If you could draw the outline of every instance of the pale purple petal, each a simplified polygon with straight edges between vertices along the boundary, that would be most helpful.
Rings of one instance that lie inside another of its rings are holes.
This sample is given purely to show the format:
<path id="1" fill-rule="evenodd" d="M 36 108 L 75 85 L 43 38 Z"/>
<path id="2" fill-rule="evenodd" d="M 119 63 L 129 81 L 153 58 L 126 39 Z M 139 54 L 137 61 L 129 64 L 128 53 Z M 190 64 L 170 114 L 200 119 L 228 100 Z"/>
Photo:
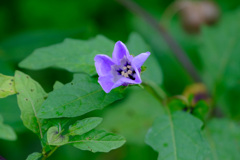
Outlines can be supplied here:
<path id="1" fill-rule="evenodd" d="M 112 89 L 113 85 L 114 87 L 114 82 L 112 80 L 112 76 L 111 75 L 109 76 L 99 77 L 98 81 L 101 86 L 106 93 L 109 93 Z"/>
<path id="2" fill-rule="evenodd" d="M 140 68 L 149 56 L 150 54 L 150 52 L 145 52 L 147 53 L 142 53 L 133 58 L 132 63 L 136 68 Z"/>
<path id="3" fill-rule="evenodd" d="M 113 61 L 117 64 L 119 64 L 121 59 L 125 56 L 127 57 L 131 56 L 129 54 L 129 52 L 127 48 L 124 43 L 121 42 L 121 41 L 117 41 L 119 42 L 116 42 L 112 56 Z"/>
<path id="4" fill-rule="evenodd" d="M 94 59 L 95 60 L 95 64 L 96 70 L 99 76 L 104 76 L 108 75 L 111 71 L 111 66 L 115 64 L 113 63 L 111 58 L 105 55 L 98 54 L 100 55 L 96 55 Z"/>
<path id="5" fill-rule="evenodd" d="M 135 77 L 134 84 L 141 84 L 142 82 L 139 71 L 137 67 L 133 65 L 135 72 L 136 72 Z"/>

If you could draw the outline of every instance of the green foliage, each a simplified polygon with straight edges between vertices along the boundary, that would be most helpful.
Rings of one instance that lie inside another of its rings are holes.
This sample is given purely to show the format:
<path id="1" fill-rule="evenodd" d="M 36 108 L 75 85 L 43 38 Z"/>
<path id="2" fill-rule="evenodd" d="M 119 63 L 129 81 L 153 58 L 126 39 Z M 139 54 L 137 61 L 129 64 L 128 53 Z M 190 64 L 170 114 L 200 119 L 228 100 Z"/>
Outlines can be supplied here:
<path id="1" fill-rule="evenodd" d="M 228 119 L 214 119 L 209 122 L 204 130 L 204 132 L 206 136 L 209 143 L 211 149 L 211 153 L 206 160 L 227 160 L 225 159 L 234 160 L 240 159 L 240 154 L 239 150 L 240 146 L 240 129 L 239 125 L 232 121 Z"/>
<path id="2" fill-rule="evenodd" d="M 202 100 L 203 101 L 199 101 L 196 105 L 197 106 L 194 106 L 192 114 L 197 117 L 201 120 L 203 121 L 205 120 L 207 115 L 209 111 L 209 107 L 206 103 L 206 102 Z"/>
<path id="3" fill-rule="evenodd" d="M 9 126 L 3 123 L 3 118 L 0 114 L 0 139 L 11 140 L 16 140 L 17 138 L 16 134 L 13 129 Z"/>
<path id="4" fill-rule="evenodd" d="M 30 154 L 27 158 L 26 160 L 39 160 L 40 157 L 41 159 L 42 155 L 42 154 L 37 152 L 33 152 L 35 153 Z"/>
<path id="5" fill-rule="evenodd" d="M 114 44 L 111 40 L 108 39 L 103 36 L 97 36 L 96 38 L 85 41 L 83 40 L 65 39 L 65 41 L 59 44 L 54 45 L 47 47 L 41 48 L 36 50 L 28 57 L 19 64 L 22 68 L 32 69 L 36 70 L 37 69 L 42 69 L 50 67 L 56 67 L 65 69 L 72 72 L 84 72 L 90 74 L 95 74 L 96 72 L 94 64 L 94 58 L 96 54 L 106 54 L 110 56 L 113 50 Z"/>
<path id="6" fill-rule="evenodd" d="M 226 113 L 231 116 L 235 118 L 239 118 L 240 111 L 238 106 L 240 105 L 240 98 L 236 95 L 240 95 L 240 90 L 236 89 L 240 87 L 239 78 L 240 80 L 240 74 L 239 70 L 240 64 L 240 58 L 239 54 L 240 50 L 240 36 L 237 34 L 240 29 L 240 24 L 235 21 L 240 18 L 240 10 L 236 11 L 225 15 L 222 19 L 218 26 L 211 28 L 207 28 L 203 29 L 203 33 L 201 37 L 202 43 L 200 50 L 200 54 L 204 67 L 202 73 L 204 79 L 211 91 L 212 95 L 214 95 L 215 100 L 224 111 Z M 232 99 L 228 97 L 236 97 Z"/>
<path id="7" fill-rule="evenodd" d="M 76 117 L 97 109 L 101 109 L 117 100 L 122 98 L 122 93 L 116 90 L 108 94 L 105 93 L 97 82 L 97 80 L 88 76 L 84 74 L 75 74 L 73 81 L 54 91 L 49 93 L 47 100 L 42 104 L 42 106 L 38 112 L 38 118 L 48 118 L 71 117 Z"/>
<path id="8" fill-rule="evenodd" d="M 14 86 L 14 78 L 10 76 L 6 76 L 2 74 L 0 74 L 0 98 L 4 98 L 10 95 L 12 95 L 16 93 Z"/>
<path id="9" fill-rule="evenodd" d="M 47 132 L 47 137 L 48 143 L 49 145 L 60 146 L 65 144 L 68 143 L 69 139 L 70 138 L 66 135 L 62 135 L 62 131 L 61 130 L 60 131 L 58 127 L 54 126 L 50 128 L 49 128 Z"/>
<path id="10" fill-rule="evenodd" d="M 119 148 L 120 147 L 125 143 L 125 139 L 121 136 L 111 133 L 109 133 L 105 131 L 100 131 L 94 130 L 80 136 L 76 136 L 68 143 L 71 143 L 73 146 L 82 150 L 88 150 L 92 152 L 108 152 L 113 149 Z"/>
<path id="11" fill-rule="evenodd" d="M 137 87 L 132 87 L 128 89 L 128 93 L 125 99 L 118 103 L 113 104 L 111 107 L 107 107 L 104 111 L 103 116 L 102 114 L 104 120 L 102 124 L 101 124 L 99 128 L 104 128 L 109 131 L 123 135 L 127 139 L 127 143 L 132 144 L 140 145 L 144 145 L 144 138 L 146 134 L 148 129 L 151 127 L 153 122 L 155 118 L 163 114 L 164 112 L 162 104 L 158 101 L 150 94 L 141 88 Z"/>
<path id="12" fill-rule="evenodd" d="M 53 89 L 55 90 L 60 88 L 64 86 L 64 84 L 60 83 L 62 82 L 56 81 L 54 84 Z"/>
<path id="13" fill-rule="evenodd" d="M 95 128 L 102 122 L 102 118 L 96 117 L 90 117 L 92 118 L 88 118 L 81 120 L 80 120 L 74 123 L 73 125 L 69 126 L 69 135 L 73 136 L 76 135 L 81 135 Z"/>
<path id="14" fill-rule="evenodd" d="M 38 118 L 37 117 L 37 113 L 41 106 L 47 96 L 47 94 L 39 84 L 30 77 L 27 75 L 19 71 L 16 71 L 15 76 L 15 86 L 17 93 L 18 91 L 17 99 L 19 107 L 21 111 L 21 119 L 22 119 L 25 126 L 32 131 L 42 137 L 41 125 L 42 121 Z"/>
<path id="15" fill-rule="evenodd" d="M 169 159 L 180 160 L 182 159 L 187 160 L 204 160 L 207 156 L 208 146 L 203 137 L 201 132 L 202 122 L 198 119 L 187 113 L 181 112 L 174 112 L 176 113 L 171 113 L 158 117 L 155 121 L 152 127 L 149 131 L 146 136 L 146 143 L 150 145 L 155 150 L 159 153 L 159 160 L 165 160 Z"/>

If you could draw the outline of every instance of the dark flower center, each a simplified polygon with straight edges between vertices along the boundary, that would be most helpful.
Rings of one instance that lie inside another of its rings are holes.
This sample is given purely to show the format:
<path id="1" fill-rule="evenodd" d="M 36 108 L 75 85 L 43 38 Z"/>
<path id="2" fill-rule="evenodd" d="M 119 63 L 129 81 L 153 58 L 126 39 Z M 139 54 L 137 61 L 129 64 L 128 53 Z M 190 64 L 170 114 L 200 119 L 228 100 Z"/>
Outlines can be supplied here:
<path id="1" fill-rule="evenodd" d="M 121 60 L 121 64 L 119 65 L 114 65 L 112 68 L 112 72 L 115 78 L 115 82 L 118 78 L 117 77 L 121 78 L 122 76 L 126 78 L 130 78 L 131 80 L 135 80 L 136 73 L 134 69 L 131 65 L 130 61 L 125 57 Z"/>
<path id="2" fill-rule="evenodd" d="M 125 78 L 129 78 L 133 80 L 135 80 L 135 76 L 136 72 L 135 71 L 132 67 L 130 63 L 126 63 L 123 67 L 119 68 L 116 70 L 118 73 L 118 75 L 124 76 Z"/>

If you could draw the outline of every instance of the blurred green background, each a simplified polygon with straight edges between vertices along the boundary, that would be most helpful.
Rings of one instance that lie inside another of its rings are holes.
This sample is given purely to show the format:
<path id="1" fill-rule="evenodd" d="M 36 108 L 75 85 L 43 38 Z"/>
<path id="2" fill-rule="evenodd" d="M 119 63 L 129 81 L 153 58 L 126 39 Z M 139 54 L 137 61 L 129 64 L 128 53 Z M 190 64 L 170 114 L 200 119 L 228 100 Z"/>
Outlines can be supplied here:
<path id="1" fill-rule="evenodd" d="M 34 49 L 61 42 L 67 37 L 82 39 L 88 39 L 98 34 L 104 35 L 110 39 L 116 41 L 120 40 L 126 42 L 128 37 L 131 32 L 136 32 L 140 34 L 150 46 L 154 54 L 161 66 L 163 73 L 163 82 L 162 87 L 171 95 L 182 94 L 185 87 L 193 83 L 193 81 L 176 59 L 160 35 L 143 20 L 130 12 L 113 0 L 87 0 L 89 1 L 74 0 L 0 0 L 0 73 L 8 75 L 13 75 L 16 69 L 22 70 L 40 83 L 47 92 L 52 91 L 52 86 L 56 80 L 66 83 L 72 79 L 72 74 L 64 70 L 52 69 L 47 69 L 39 71 L 32 71 L 20 69 L 18 63 L 31 54 Z M 93 153 L 86 151 L 81 151 L 70 146 L 60 147 L 53 156 L 48 159 L 54 160 L 68 159 L 95 160 L 153 160 L 157 159 L 157 153 L 144 143 L 144 136 L 151 125 L 155 117 L 162 112 L 157 101 L 146 92 L 135 88 L 128 90 L 129 94 L 125 100 L 114 104 L 101 111 L 90 113 L 92 115 L 100 115 L 104 117 L 104 122 L 103 126 L 111 131 L 117 132 L 123 135 L 127 138 L 127 143 L 122 147 L 109 153 Z M 31 153 L 37 151 L 41 151 L 41 146 L 37 136 L 24 127 L 20 118 L 20 112 L 17 105 L 16 96 L 11 96 L 4 99 L 0 99 L 0 113 L 4 118 L 4 122 L 12 126 L 17 133 L 18 137 L 17 141 L 8 141 L 0 140 L 0 154 L 8 160 L 20 160 L 25 159 Z M 183 15 L 166 16 L 162 20 L 162 16 L 173 2 L 172 0 L 134 0 L 136 2 L 154 16 L 157 20 L 161 20 L 166 27 L 183 48 L 199 71 L 205 67 L 200 58 L 199 52 L 201 32 L 190 33 L 183 28 L 182 21 Z M 238 8 L 240 4 L 240 0 L 217 0 L 215 5 L 219 8 L 219 18 L 216 23 L 218 24 L 225 15 L 230 14 Z M 121 118 L 112 116 L 112 113 L 123 113 Z M 233 89 L 228 92 L 240 93 L 237 89 Z M 239 19 L 235 19 L 236 23 L 239 23 Z"/>

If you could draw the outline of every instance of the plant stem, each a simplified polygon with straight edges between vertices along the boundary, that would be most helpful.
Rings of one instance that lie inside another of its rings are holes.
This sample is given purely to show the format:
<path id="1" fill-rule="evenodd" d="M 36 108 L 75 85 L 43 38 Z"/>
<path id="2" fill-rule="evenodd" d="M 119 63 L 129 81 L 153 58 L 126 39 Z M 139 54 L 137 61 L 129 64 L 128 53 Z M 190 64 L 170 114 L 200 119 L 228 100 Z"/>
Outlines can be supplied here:
<path id="1" fill-rule="evenodd" d="M 191 61 L 190 60 L 187 56 L 187 55 L 174 39 L 172 37 L 162 25 L 157 22 L 159 21 L 156 20 L 147 12 L 134 2 L 130 0 L 115 0 L 117 1 L 121 4 L 127 8 L 132 12 L 138 15 L 143 19 L 150 25 L 157 30 L 159 34 L 161 34 L 163 38 L 172 50 L 176 57 L 182 65 L 188 72 L 194 80 L 194 81 L 198 82 L 202 82 L 202 80 Z"/>
<path id="2" fill-rule="evenodd" d="M 49 157 L 57 150 L 59 146 L 57 146 L 52 150 L 51 150 L 48 154 L 43 156 L 42 160 L 45 160 Z"/>
<path id="3" fill-rule="evenodd" d="M 167 95 L 159 86 L 152 82 L 143 82 L 142 84 L 147 91 L 151 94 L 161 103 L 165 106 L 165 105 L 167 102 Z"/>

